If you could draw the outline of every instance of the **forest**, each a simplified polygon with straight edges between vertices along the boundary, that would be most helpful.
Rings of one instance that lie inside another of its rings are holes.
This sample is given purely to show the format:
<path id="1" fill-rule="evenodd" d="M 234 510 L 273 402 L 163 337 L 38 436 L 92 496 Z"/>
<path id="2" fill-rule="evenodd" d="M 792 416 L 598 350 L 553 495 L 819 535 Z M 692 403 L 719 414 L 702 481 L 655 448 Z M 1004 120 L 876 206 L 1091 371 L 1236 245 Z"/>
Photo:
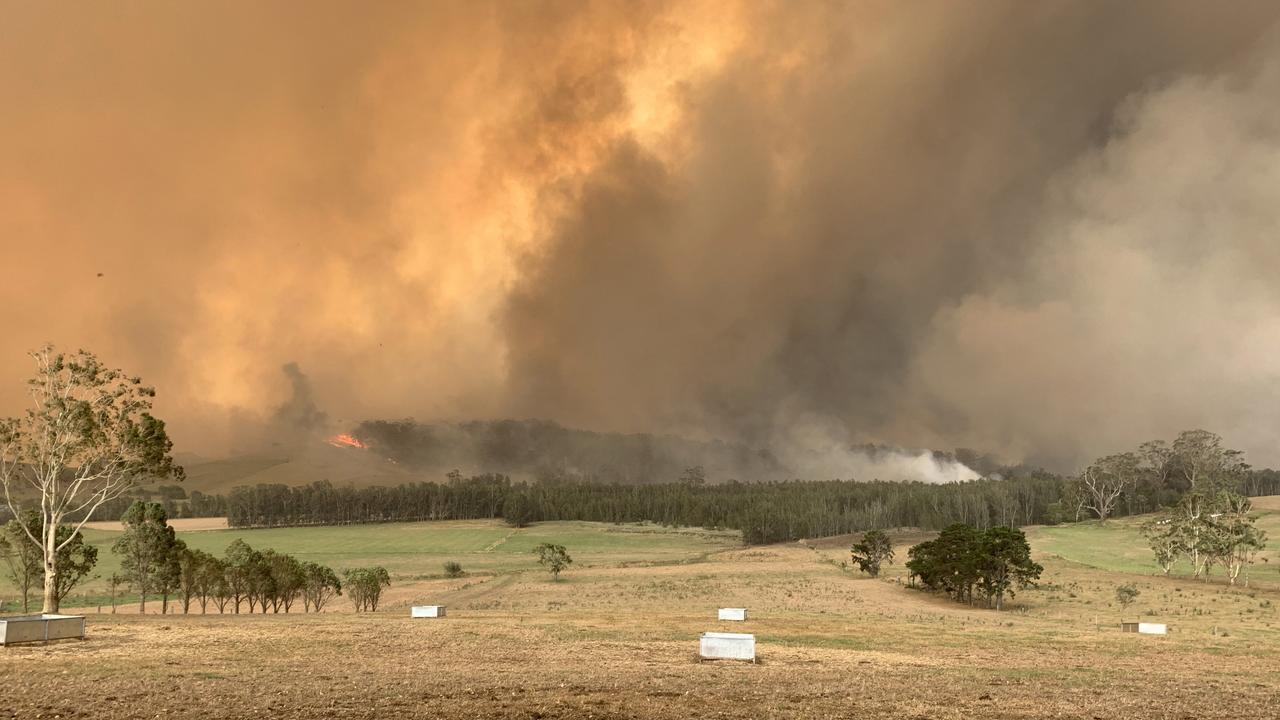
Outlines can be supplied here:
<path id="1" fill-rule="evenodd" d="M 338 487 L 322 480 L 305 486 L 263 485 L 235 488 L 224 500 L 201 500 L 209 505 L 223 506 L 232 527 L 253 527 L 458 519 L 502 518 L 516 526 L 547 520 L 629 522 L 739 529 L 748 543 L 768 543 L 894 527 L 941 529 L 960 522 L 978 528 L 1048 524 L 1152 512 L 1176 506 L 1188 492 L 1207 483 L 1248 496 L 1280 494 L 1280 471 L 1249 469 L 1238 452 L 1223 447 L 1220 437 L 1204 431 L 1187 431 L 1171 443 L 1146 442 L 1139 451 L 1100 458 L 1075 476 L 1066 477 L 1039 470 L 946 485 L 915 482 L 798 481 L 707 484 L 699 467 L 688 468 L 677 481 L 639 485 L 580 482 L 514 482 L 505 475 L 494 473 L 465 477 L 455 471 L 442 483 L 424 482 L 388 487 Z"/>

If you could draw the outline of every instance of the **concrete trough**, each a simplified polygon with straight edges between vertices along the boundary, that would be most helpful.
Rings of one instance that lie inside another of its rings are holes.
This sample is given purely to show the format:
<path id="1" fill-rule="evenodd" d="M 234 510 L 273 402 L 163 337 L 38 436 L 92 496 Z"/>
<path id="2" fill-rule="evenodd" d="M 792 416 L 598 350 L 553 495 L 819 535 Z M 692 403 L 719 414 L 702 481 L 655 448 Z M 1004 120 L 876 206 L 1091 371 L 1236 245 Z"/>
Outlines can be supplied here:
<path id="1" fill-rule="evenodd" d="M 709 632 L 704 632 L 700 638 L 700 647 L 699 651 L 700 659 L 723 659 L 744 660 L 755 662 L 755 638 L 753 634 Z"/>
<path id="2" fill-rule="evenodd" d="M 446 614 L 446 610 L 445 606 L 435 605 L 427 605 L 423 606 L 411 606 L 411 618 L 443 618 Z"/>
<path id="3" fill-rule="evenodd" d="M 719 608 L 718 613 L 718 619 L 722 621 L 747 621 L 747 610 L 744 608 Z"/>
<path id="4" fill-rule="evenodd" d="M 6 617 L 0 618 L 0 647 L 12 644 L 79 638 L 85 638 L 85 617 L 53 614 L 30 615 Z"/>

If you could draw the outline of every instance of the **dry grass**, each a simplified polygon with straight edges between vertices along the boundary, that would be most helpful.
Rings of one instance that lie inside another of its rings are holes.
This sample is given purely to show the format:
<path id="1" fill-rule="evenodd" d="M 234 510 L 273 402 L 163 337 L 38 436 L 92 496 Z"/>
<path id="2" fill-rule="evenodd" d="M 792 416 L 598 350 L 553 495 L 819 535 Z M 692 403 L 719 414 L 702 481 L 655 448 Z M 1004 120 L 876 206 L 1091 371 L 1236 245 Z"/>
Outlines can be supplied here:
<path id="1" fill-rule="evenodd" d="M 207 718 L 406 718 L 415 717 L 608 718 L 636 717 L 1153 718 L 1275 717 L 1280 695 L 1280 593 L 1098 571 L 1048 557 L 1044 588 L 1019 595 L 1016 611 L 998 613 L 958 606 L 904 587 L 894 578 L 873 580 L 839 569 L 843 544 L 832 542 L 722 551 L 696 562 L 648 567 L 603 566 L 573 570 L 558 584 L 537 572 L 397 583 L 378 614 L 329 613 L 309 616 L 92 616 L 86 641 L 0 650 L 0 671 L 10 680 L 0 717 Z M 696 662 L 697 634 L 715 628 L 756 633 L 761 664 Z M 1137 581 L 1143 593 L 1127 616 L 1154 611 L 1153 620 L 1172 622 L 1175 632 L 1166 638 L 1129 635 L 1112 628 L 1120 612 L 1108 606 L 1116 583 Z M 406 605 L 431 602 L 449 605 L 448 619 L 410 621 Z M 753 619 L 746 624 L 716 622 L 717 606 L 747 606 Z"/>

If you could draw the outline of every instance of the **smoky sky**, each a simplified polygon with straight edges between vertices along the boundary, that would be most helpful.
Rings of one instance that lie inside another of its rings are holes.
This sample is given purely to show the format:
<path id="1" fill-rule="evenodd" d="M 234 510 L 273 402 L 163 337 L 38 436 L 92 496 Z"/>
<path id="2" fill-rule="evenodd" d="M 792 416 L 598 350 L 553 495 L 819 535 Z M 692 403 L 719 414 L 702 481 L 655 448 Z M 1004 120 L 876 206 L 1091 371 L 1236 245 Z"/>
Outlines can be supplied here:
<path id="1" fill-rule="evenodd" d="M 340 427 L 371 417 L 540 417 L 591 429 L 717 437 L 784 449 L 877 442 L 913 447 L 974 447 L 1059 468 L 1196 426 L 1218 431 L 1258 463 L 1280 462 L 1272 443 L 1280 418 L 1280 241 L 1279 7 L 1269 2 L 929 2 L 5 3 L 0 32 L 0 321 L 0 410 L 17 412 L 29 365 L 23 351 L 45 342 L 89 349 L 157 386 L 157 405 L 183 450 L 232 451 L 244 428 L 300 397 L 279 368 L 295 361 L 308 382 L 304 415 Z"/>

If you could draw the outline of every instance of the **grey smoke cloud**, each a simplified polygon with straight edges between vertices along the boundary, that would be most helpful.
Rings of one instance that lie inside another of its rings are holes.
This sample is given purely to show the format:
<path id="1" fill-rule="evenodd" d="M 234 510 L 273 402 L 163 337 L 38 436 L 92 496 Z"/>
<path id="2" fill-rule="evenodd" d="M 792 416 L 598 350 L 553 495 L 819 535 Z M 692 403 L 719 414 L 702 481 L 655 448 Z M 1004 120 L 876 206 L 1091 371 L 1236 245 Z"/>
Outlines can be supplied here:
<path id="1" fill-rule="evenodd" d="M 16 5 L 0 33 L 0 244 L 0 300 L 10 352 L 0 359 L 0 410 L 20 408 L 25 349 L 47 341 L 90 348 L 158 385 L 158 405 L 183 449 L 224 452 L 290 400 L 277 368 L 293 360 L 308 373 L 314 402 L 338 424 L 374 417 L 545 417 L 585 428 L 723 437 L 852 468 L 842 449 L 865 441 L 940 448 L 972 446 L 1067 469 L 1088 458 L 1197 425 L 1215 429 L 1261 464 L 1280 462 L 1273 448 L 1277 294 L 1275 78 L 1274 2 L 986 3 L 507 3 L 367 4 L 232 4 Z"/>

